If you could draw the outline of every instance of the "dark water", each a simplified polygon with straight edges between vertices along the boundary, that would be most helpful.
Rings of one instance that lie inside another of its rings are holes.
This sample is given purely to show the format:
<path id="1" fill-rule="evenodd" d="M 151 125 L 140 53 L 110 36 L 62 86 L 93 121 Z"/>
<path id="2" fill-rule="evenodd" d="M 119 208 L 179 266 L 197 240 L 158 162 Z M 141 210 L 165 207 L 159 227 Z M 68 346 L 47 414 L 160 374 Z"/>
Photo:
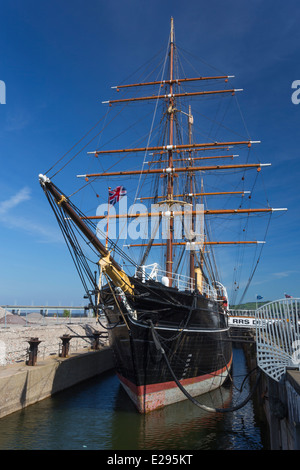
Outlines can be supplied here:
<path id="1" fill-rule="evenodd" d="M 31 406 L 24 410 L 0 419 L 0 450 L 147 450 L 268 450 L 268 431 L 260 416 L 260 411 L 253 400 L 241 409 L 232 413 L 218 414 L 203 411 L 187 400 L 153 412 L 145 416 L 138 414 L 113 373 L 108 373 L 88 381 L 62 393 Z M 209 406 L 222 407 L 224 402 L 227 405 L 240 403 L 247 395 L 251 386 L 247 381 L 242 394 L 238 390 L 247 372 L 243 350 L 236 348 L 234 352 L 233 371 L 234 383 L 212 393 L 198 398 L 199 402 Z"/>

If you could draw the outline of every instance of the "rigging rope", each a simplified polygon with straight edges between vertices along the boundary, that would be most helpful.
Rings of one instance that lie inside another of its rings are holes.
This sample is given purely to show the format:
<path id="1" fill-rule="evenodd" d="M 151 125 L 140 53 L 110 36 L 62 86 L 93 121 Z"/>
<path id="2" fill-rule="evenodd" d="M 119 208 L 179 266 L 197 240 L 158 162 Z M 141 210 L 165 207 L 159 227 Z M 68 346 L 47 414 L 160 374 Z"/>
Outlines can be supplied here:
<path id="1" fill-rule="evenodd" d="M 187 398 L 195 405 L 201 409 L 205 411 L 216 413 L 224 413 L 236 411 L 240 409 L 246 405 L 252 397 L 254 393 L 257 388 L 261 378 L 261 372 L 258 367 L 258 371 L 256 381 L 252 389 L 246 398 L 239 404 L 235 406 L 227 408 L 217 408 L 209 407 L 200 403 L 200 402 L 190 395 L 177 378 L 171 366 L 167 356 L 164 349 L 161 344 L 156 331 L 152 322 L 151 323 L 151 330 L 154 343 L 158 351 L 160 351 L 165 362 L 175 382 L 178 387 Z M 257 369 L 253 369 L 248 375 L 254 371 Z"/>
<path id="2" fill-rule="evenodd" d="M 97 309 L 97 305 L 94 305 L 91 292 L 88 287 L 88 281 L 91 285 L 94 292 L 97 292 L 99 289 L 92 271 L 89 265 L 88 261 L 98 267 L 98 259 L 97 262 L 89 260 L 83 251 L 75 235 L 71 220 L 65 212 L 63 206 L 57 204 L 54 200 L 53 196 L 49 192 L 45 190 L 46 196 L 53 211 L 66 243 L 86 293 L 96 313 Z M 138 268 L 138 265 L 124 252 L 110 239 L 108 239 L 109 247 L 109 251 L 113 251 L 129 262 L 132 267 Z M 170 294 L 168 299 L 164 293 L 157 294 L 168 304 L 171 306 L 178 306 Z M 76 226 L 74 226 L 89 248 L 99 257 L 99 252 L 88 242 L 86 240 Z M 84 215 L 71 201 L 67 201 L 72 208 L 80 217 L 84 217 Z M 87 220 L 87 225 L 91 227 L 95 232 L 96 228 L 95 238 L 98 230 L 93 221 Z M 149 292 L 153 293 L 151 286 L 143 285 Z M 145 277 L 148 277 L 147 272 Z M 57 187 L 52 183 L 55 188 Z"/>
<path id="3" fill-rule="evenodd" d="M 75 144 L 60 158 L 48 169 L 49 170 L 43 173 L 47 174 L 50 171 L 61 161 L 65 158 L 67 154 L 77 146 L 81 141 L 87 137 L 92 130 L 96 128 L 101 121 L 107 117 L 105 116 L 109 113 L 105 113 L 107 114 L 101 118 L 83 137 Z"/>
<path id="4" fill-rule="evenodd" d="M 242 304 L 243 301 L 247 292 L 254 275 L 258 266 L 261 256 L 264 245 L 264 242 L 261 247 L 259 255 L 254 268 L 249 278 L 246 286 L 242 296 L 239 302 L 239 304 Z M 265 233 L 264 240 L 265 242 L 268 231 L 272 215 L 272 211 L 270 214 L 270 215 Z"/>
<path id="5" fill-rule="evenodd" d="M 141 173 L 140 173 L 138 182 L 134 198 L 134 203 L 136 202 L 138 194 L 140 184 L 142 176 L 142 170 L 145 164 L 145 160 L 147 155 L 148 150 L 147 150 L 149 146 L 152 133 L 155 119 L 159 102 L 159 98 L 161 93 L 161 86 L 159 89 L 158 96 L 155 103 L 155 109 L 153 115 L 152 121 L 149 134 L 145 152 L 142 165 L 141 168 Z M 165 68 L 167 60 L 167 51 L 165 57 L 165 58 L 161 75 L 161 82 L 165 72 Z M 123 247 L 124 248 L 125 241 L 124 240 Z"/>

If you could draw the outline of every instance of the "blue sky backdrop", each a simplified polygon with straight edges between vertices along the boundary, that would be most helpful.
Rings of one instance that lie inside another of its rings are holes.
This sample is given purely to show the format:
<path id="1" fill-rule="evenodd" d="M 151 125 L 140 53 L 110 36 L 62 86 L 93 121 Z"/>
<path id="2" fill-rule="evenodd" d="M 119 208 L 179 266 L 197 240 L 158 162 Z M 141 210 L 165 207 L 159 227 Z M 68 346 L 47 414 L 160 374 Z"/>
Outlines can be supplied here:
<path id="1" fill-rule="evenodd" d="M 273 162 L 265 175 L 266 190 L 272 207 L 288 207 L 288 212 L 273 217 L 262 259 L 245 300 L 254 300 L 257 293 L 267 300 L 282 298 L 285 292 L 299 297 L 300 247 L 299 189 L 300 185 L 300 106 L 292 103 L 292 82 L 300 79 L 300 6 L 298 0 L 230 0 L 192 1 L 94 0 L 11 0 L 0 4 L 0 78 L 6 85 L 6 104 L 0 104 L 0 304 L 41 304 L 82 305 L 84 293 L 58 228 L 38 182 L 38 174 L 44 172 L 96 122 L 104 111 L 100 101 L 110 98 L 110 86 L 117 84 L 167 44 L 171 15 L 175 22 L 176 39 L 197 57 L 236 77 L 235 85 L 245 90 L 238 98 L 252 139 L 261 141 L 259 150 L 262 162 Z"/>

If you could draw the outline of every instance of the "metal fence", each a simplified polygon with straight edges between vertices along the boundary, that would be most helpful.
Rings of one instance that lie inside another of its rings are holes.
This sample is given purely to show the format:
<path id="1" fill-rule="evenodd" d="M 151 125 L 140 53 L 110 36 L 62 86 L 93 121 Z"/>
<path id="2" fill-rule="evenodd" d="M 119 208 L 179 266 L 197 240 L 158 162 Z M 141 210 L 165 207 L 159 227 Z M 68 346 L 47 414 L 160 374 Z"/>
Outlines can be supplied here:
<path id="1" fill-rule="evenodd" d="M 300 298 L 290 298 L 275 301 L 264 305 L 256 310 L 256 332 L 257 354 L 257 363 L 260 368 L 275 381 L 279 381 L 285 373 L 287 368 L 300 369 Z"/>

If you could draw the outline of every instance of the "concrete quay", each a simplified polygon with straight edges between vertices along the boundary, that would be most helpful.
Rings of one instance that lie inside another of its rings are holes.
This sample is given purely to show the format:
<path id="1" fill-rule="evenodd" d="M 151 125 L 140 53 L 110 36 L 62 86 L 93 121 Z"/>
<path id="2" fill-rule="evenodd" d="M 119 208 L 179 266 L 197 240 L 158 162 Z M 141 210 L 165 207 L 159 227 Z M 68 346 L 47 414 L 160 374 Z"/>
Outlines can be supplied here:
<path id="1" fill-rule="evenodd" d="M 99 323 L 95 317 L 69 318 L 60 318 L 48 317 L 35 313 L 30 314 L 25 318 L 0 309 L 0 418 L 37 402 L 113 368 L 113 356 L 107 338 L 107 330 Z"/>
<path id="2" fill-rule="evenodd" d="M 58 318 L 44 317 L 38 314 L 29 314 L 26 319 L 14 314 L 8 314 L 4 317 L 0 317 L 0 366 L 21 362 L 25 362 L 28 357 L 29 340 L 34 337 L 39 339 L 40 343 L 38 348 L 39 352 L 39 359 L 54 355 L 59 355 L 62 344 L 61 336 L 70 335 L 73 337 L 70 345 L 70 352 L 74 352 L 91 348 L 93 340 L 93 334 L 97 332 L 107 333 L 107 330 L 100 325 L 96 318 Z M 104 339 L 101 339 L 102 344 Z"/>
<path id="3" fill-rule="evenodd" d="M 300 450 L 300 370 L 287 370 L 285 376 L 282 381 L 276 382 L 265 374 L 263 374 L 262 382 L 260 386 L 261 396 L 261 402 L 264 408 L 270 431 L 270 445 L 272 450 Z"/>
<path id="4" fill-rule="evenodd" d="M 98 350 L 78 352 L 65 358 L 57 356 L 50 356 L 40 361 L 38 359 L 35 366 L 18 363 L 0 367 L 0 418 L 26 407 L 55 394 L 83 381 L 98 375 L 112 368 L 113 368 L 113 356 L 111 350 L 107 345 Z"/>

